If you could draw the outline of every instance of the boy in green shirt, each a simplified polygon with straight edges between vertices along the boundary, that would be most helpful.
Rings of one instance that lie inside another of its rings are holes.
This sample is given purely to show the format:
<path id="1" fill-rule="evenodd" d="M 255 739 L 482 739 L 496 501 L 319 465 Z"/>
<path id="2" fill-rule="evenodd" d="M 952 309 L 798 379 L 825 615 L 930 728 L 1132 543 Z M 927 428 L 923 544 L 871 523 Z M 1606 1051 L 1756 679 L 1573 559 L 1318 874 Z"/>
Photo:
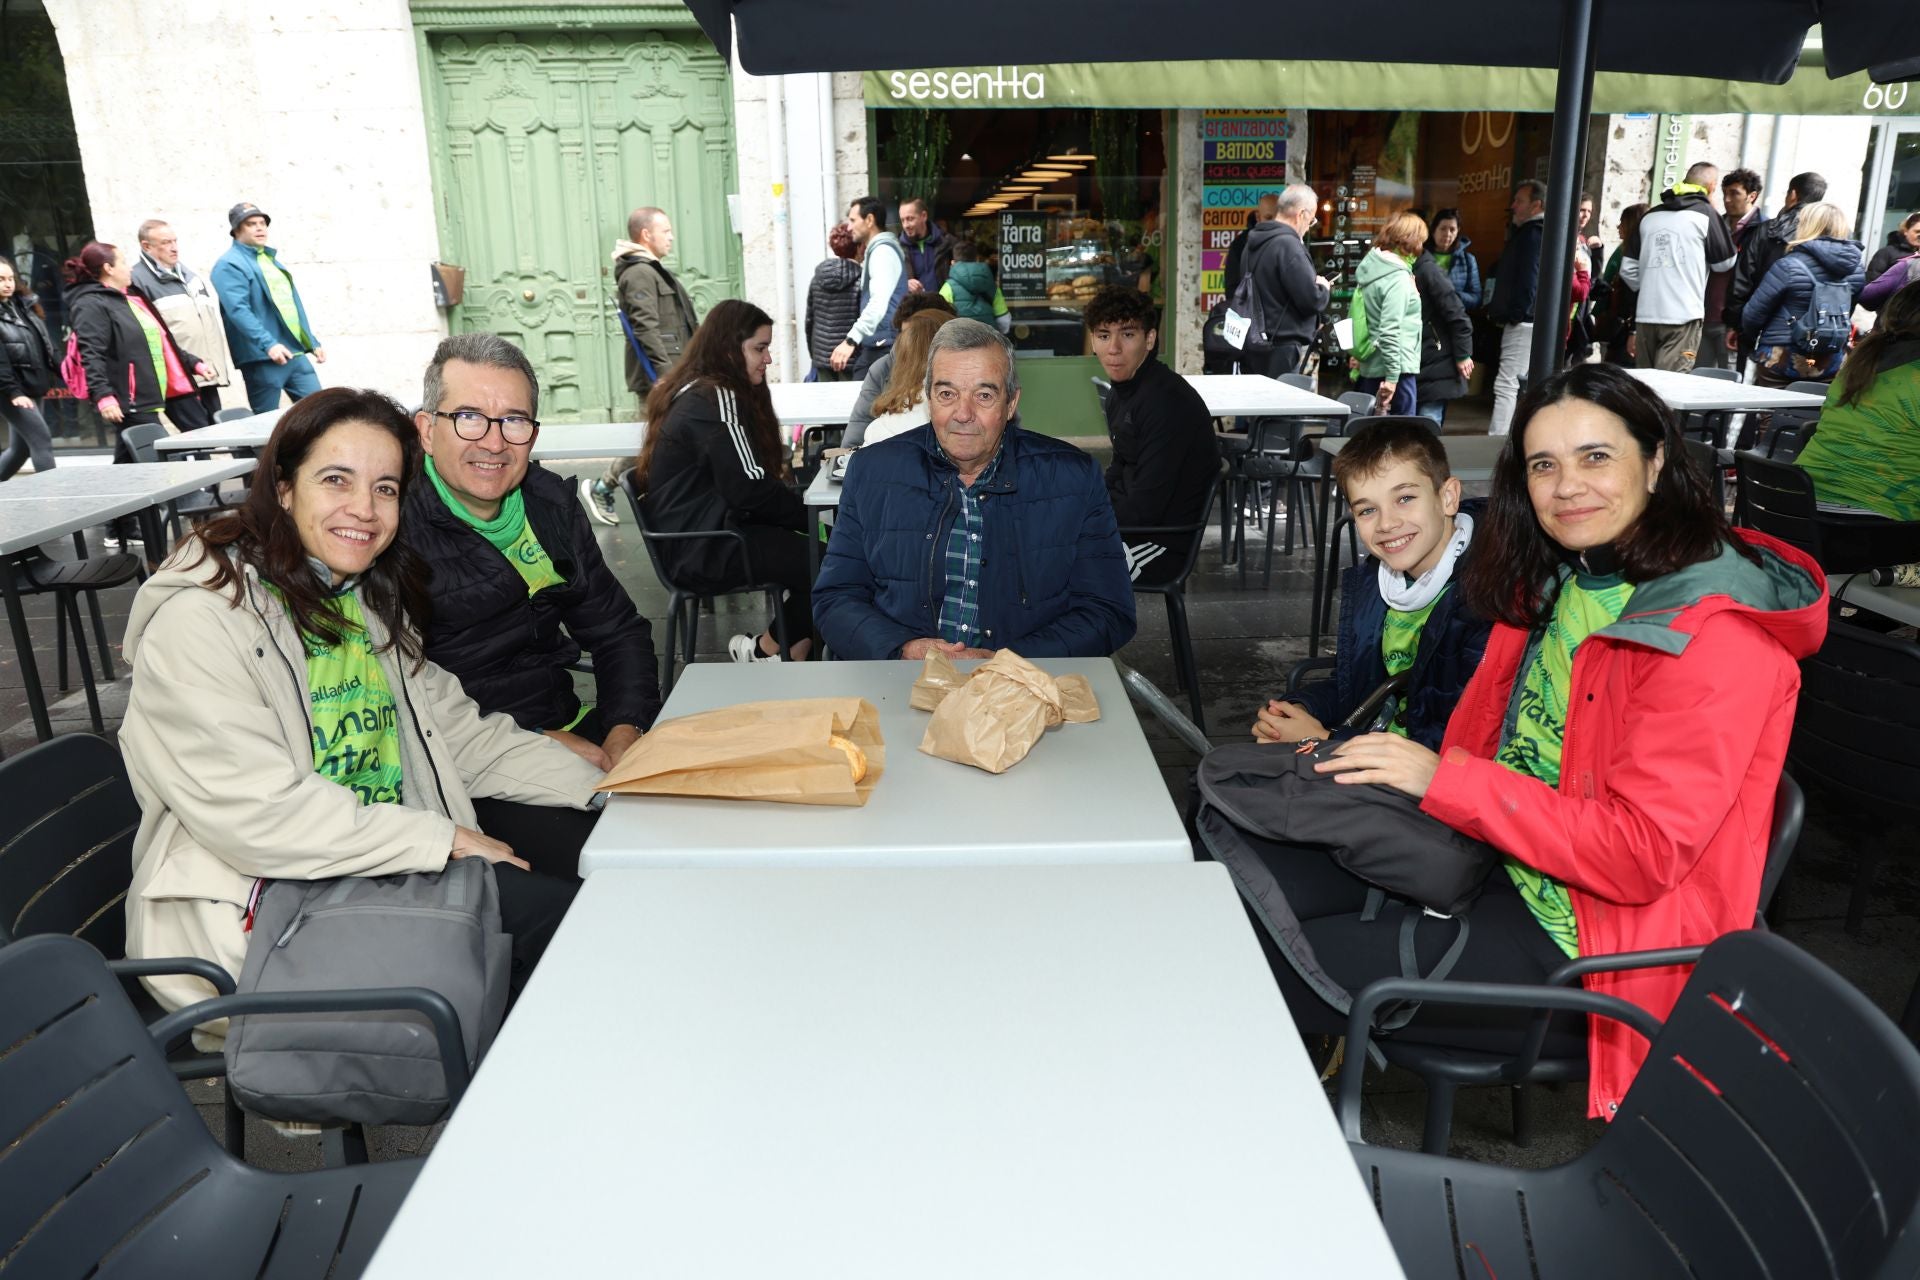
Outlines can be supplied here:
<path id="1" fill-rule="evenodd" d="M 1331 480 L 1340 486 L 1369 557 L 1345 574 L 1333 681 L 1310 684 L 1283 699 L 1269 701 L 1251 730 L 1256 741 L 1290 743 L 1367 731 L 1373 724 L 1437 749 L 1449 717 L 1484 650 L 1490 624 L 1459 604 L 1453 585 L 1472 543 L 1475 503 L 1462 503 L 1460 482 L 1451 476 L 1440 438 L 1419 421 L 1399 418 L 1374 421 L 1357 430 L 1334 461 Z M 1347 728 L 1344 722 L 1390 677 L 1404 680 L 1368 724 Z"/>

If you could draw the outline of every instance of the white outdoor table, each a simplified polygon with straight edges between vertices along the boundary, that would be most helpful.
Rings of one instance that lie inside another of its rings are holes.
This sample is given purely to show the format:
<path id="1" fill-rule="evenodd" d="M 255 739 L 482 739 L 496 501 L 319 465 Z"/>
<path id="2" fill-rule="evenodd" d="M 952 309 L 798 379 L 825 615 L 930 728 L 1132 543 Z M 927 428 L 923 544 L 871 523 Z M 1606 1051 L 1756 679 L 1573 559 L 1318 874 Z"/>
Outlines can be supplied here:
<path id="1" fill-rule="evenodd" d="M 641 1275 L 746 1280 L 1213 1277 L 1403 1275 L 1224 867 L 1189 866 L 607 873 L 589 878 L 364 1274 L 370 1279 Z M 516 1229 L 487 1229 L 507 1205 Z"/>
<path id="2" fill-rule="evenodd" d="M 1103 718 L 1090 724 L 1066 724 L 1048 732 L 1023 761 L 999 776 L 918 751 L 930 714 L 909 707 L 910 688 L 922 665 L 911 661 L 691 664 L 680 675 L 661 715 L 670 718 L 750 701 L 854 695 L 874 703 L 887 750 L 885 771 L 866 806 L 850 807 L 655 796 L 612 795 L 579 859 L 583 876 L 611 869 L 679 867 L 968 866 L 1052 863 L 1188 862 L 1192 848 L 1122 685 L 1109 658 L 1035 660 L 1050 674 L 1080 673 L 1090 678 Z"/>
<path id="3" fill-rule="evenodd" d="M 543 426 L 534 442 L 530 457 L 540 461 L 635 457 L 644 439 L 644 424 L 636 422 L 585 424 L 555 424 Z M 200 428 L 156 440 L 155 447 L 161 454 L 192 453 L 201 454 L 220 449 L 251 451 L 263 448 L 282 410 L 257 417 Z"/>
<path id="4" fill-rule="evenodd" d="M 863 382 L 859 379 L 836 382 L 778 382 L 768 384 L 778 423 L 783 426 L 810 425 L 845 425 L 850 419 Z"/>
<path id="5" fill-rule="evenodd" d="M 1347 417 L 1351 411 L 1344 404 L 1263 375 L 1237 374 L 1233 375 L 1184 375 L 1187 382 L 1199 392 L 1211 415 L 1217 417 L 1260 416 L 1318 416 Z"/>
<path id="6" fill-rule="evenodd" d="M 131 514 L 141 514 L 149 561 L 159 561 L 165 551 L 160 523 L 153 511 L 156 505 L 254 470 L 251 459 L 62 468 L 12 480 L 0 486 L 0 586 L 29 706 L 39 741 L 53 734 L 16 578 L 20 561 L 44 543 Z"/>
<path id="7" fill-rule="evenodd" d="M 1627 371 L 1649 387 L 1672 409 L 1680 413 L 1723 411 L 1764 411 L 1780 409 L 1819 409 L 1825 400 L 1822 396 L 1665 370 L 1635 368 Z"/>
<path id="8" fill-rule="evenodd" d="M 1920 588 L 1913 588 L 1873 585 L 1865 573 L 1842 577 L 1837 575 L 1830 579 L 1836 599 L 1910 626 L 1920 627 Z"/>

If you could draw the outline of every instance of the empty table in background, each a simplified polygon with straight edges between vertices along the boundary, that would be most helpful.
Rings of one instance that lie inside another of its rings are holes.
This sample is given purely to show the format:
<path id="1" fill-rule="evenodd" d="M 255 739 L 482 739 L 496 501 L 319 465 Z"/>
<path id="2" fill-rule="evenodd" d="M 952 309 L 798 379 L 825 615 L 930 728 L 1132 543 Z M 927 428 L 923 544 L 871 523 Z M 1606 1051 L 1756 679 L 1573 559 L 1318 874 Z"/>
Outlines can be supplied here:
<path id="1" fill-rule="evenodd" d="M 1636 368 L 1627 371 L 1650 388 L 1672 409 L 1679 413 L 1725 411 L 1765 411 L 1779 409 L 1819 409 L 1825 400 L 1823 396 L 1666 370 Z"/>
<path id="2" fill-rule="evenodd" d="M 1103 712 L 1097 723 L 1063 725 L 1047 732 L 1024 760 L 999 776 L 919 752 L 930 714 L 910 708 L 910 690 L 922 664 L 908 661 L 690 664 L 679 676 L 661 716 L 670 718 L 750 701 L 859 696 L 875 704 L 886 749 L 886 768 L 865 807 L 846 807 L 662 796 L 613 795 L 581 853 L 580 868 L 588 876 L 609 868 L 863 866 L 967 866 L 1040 863 L 1186 862 L 1193 857 L 1185 829 L 1110 659 L 1037 659 L 1048 673 L 1087 675 Z"/>
<path id="3" fill-rule="evenodd" d="M 1873 585 L 1866 573 L 1837 576 L 1829 580 L 1838 601 L 1869 611 L 1907 626 L 1920 627 L 1920 588 Z"/>
<path id="4" fill-rule="evenodd" d="M 1193 865 L 894 870 L 604 872 L 589 878 L 364 1274 L 372 1280 L 437 1274 L 471 1280 L 628 1274 L 757 1280 L 830 1278 L 1355 1276 L 1383 1280 L 1403 1274 L 1224 867 Z M 505 1186 L 518 1230 L 474 1229 Z M 960 826 L 978 816 L 944 808 L 926 819 Z"/>
<path id="5" fill-rule="evenodd" d="M 778 423 L 783 426 L 810 425 L 843 425 L 850 420 L 862 383 L 858 380 L 831 382 L 779 382 L 768 385 Z"/>
<path id="6" fill-rule="evenodd" d="M 224 460 L 63 468 L 13 479 L 0 487 L 0 585 L 36 733 L 42 741 L 51 736 L 51 724 L 16 580 L 16 565 L 43 544 L 128 515 L 140 514 L 150 562 L 161 559 L 165 549 L 160 520 L 153 513 L 157 505 L 252 471 L 255 464 L 250 458 Z"/>
<path id="7" fill-rule="evenodd" d="M 1298 417 L 1303 416 L 1345 418 L 1350 410 L 1339 402 L 1262 375 L 1238 374 L 1234 375 L 1184 375 L 1187 382 L 1199 392 L 1210 414 L 1215 417 Z"/>

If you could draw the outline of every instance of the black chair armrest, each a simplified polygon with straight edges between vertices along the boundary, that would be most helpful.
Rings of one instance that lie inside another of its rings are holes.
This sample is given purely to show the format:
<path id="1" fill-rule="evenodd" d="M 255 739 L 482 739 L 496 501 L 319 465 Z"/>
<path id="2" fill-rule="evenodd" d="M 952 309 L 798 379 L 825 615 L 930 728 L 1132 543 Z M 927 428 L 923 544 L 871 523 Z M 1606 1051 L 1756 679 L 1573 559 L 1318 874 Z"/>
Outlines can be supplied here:
<path id="1" fill-rule="evenodd" d="M 1385 978 L 1368 985 L 1355 999 L 1349 1016 L 1345 1057 L 1339 1080 L 1337 1112 L 1345 1136 L 1350 1143 L 1361 1143 L 1360 1108 L 1364 1070 L 1370 1054 L 1373 1016 L 1383 1003 L 1408 1000 L 1454 1005 L 1559 1010 L 1609 1017 L 1624 1024 L 1652 1041 L 1664 1024 L 1640 1006 L 1618 998 L 1558 986 L 1460 982 L 1397 978 Z"/>
<path id="2" fill-rule="evenodd" d="M 1303 677 L 1310 671 L 1334 669 L 1337 659 L 1332 656 L 1308 658 L 1294 664 L 1289 670 L 1286 687 L 1286 693 L 1291 694 L 1296 693 L 1304 681 Z"/>
<path id="3" fill-rule="evenodd" d="M 236 989 L 234 978 L 221 966 L 201 957 L 172 957 L 166 958 L 121 959 L 106 962 L 110 971 L 120 977 L 183 976 L 197 977 L 209 983 L 222 996 L 232 996 Z"/>
<path id="4" fill-rule="evenodd" d="M 1704 951 L 1704 945 L 1579 957 L 1569 960 L 1551 972 L 1545 981 L 1552 986 L 1570 986 L 1588 974 L 1696 963 Z M 1521 1054 L 1511 1066 L 1509 1075 L 1512 1080 L 1523 1080 L 1530 1074 L 1541 1054 L 1551 1015 L 1543 1012 L 1531 1020 Z"/>
<path id="5" fill-rule="evenodd" d="M 419 1013 L 431 1022 L 445 1075 L 450 1108 L 459 1101 L 471 1079 L 459 1019 L 448 999 L 436 992 L 416 986 L 378 989 L 255 993 L 221 996 L 178 1010 L 151 1024 L 149 1034 L 164 1049 L 174 1038 L 202 1023 L 238 1015 L 268 1013 L 326 1013 L 406 1010 Z"/>

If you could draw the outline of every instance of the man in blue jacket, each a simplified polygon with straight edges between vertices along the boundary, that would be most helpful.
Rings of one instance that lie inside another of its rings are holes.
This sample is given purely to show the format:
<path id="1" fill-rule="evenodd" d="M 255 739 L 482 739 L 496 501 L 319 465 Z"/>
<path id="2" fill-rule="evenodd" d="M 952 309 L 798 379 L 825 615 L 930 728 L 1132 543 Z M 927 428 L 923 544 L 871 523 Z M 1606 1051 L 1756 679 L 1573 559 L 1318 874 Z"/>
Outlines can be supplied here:
<path id="1" fill-rule="evenodd" d="M 1116 521 L 1098 465 L 1076 447 L 1013 425 L 1020 394 L 1011 343 L 992 326 L 960 318 L 943 325 L 932 342 L 926 380 L 931 423 L 860 451 L 850 464 L 831 541 L 813 595 L 815 622 L 836 656 L 851 659 L 919 659 L 937 648 L 957 658 L 984 657 L 1003 647 L 1029 658 L 1110 655 L 1130 640 L 1135 632 L 1134 599 Z"/>
<path id="2" fill-rule="evenodd" d="M 232 247 L 215 263 L 210 276 L 219 298 L 230 350 L 245 383 L 250 408 L 257 414 L 279 408 L 282 391 L 294 402 L 321 387 L 310 361 L 325 363 L 325 351 L 314 334 L 290 273 L 277 262 L 277 253 L 267 245 L 270 216 L 251 202 L 241 201 L 228 212 Z"/>

